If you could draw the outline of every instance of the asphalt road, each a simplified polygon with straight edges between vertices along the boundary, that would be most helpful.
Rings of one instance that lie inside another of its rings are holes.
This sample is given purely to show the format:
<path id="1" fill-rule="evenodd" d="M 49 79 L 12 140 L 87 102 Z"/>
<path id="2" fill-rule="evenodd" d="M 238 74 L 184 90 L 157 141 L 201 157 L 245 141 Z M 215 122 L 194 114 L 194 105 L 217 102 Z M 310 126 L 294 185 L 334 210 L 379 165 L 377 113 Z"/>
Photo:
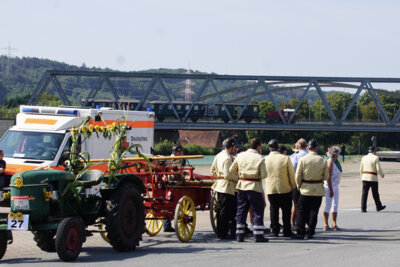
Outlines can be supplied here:
<path id="1" fill-rule="evenodd" d="M 180 243 L 173 233 L 161 233 L 154 237 L 145 236 L 143 241 L 136 251 L 127 253 L 120 253 L 115 251 L 97 235 L 88 238 L 78 259 L 75 264 L 87 266 L 108 266 L 112 265 L 125 266 L 200 266 L 210 265 L 215 266 L 267 265 L 272 266 L 352 266 L 356 265 L 365 266 L 398 266 L 400 258 L 399 248 L 400 236 L 400 202 L 388 203 L 387 210 L 377 213 L 369 206 L 369 213 L 362 213 L 357 209 L 342 210 L 339 215 L 344 229 L 339 232 L 330 231 L 326 232 L 322 231 L 321 218 L 317 229 L 316 238 L 312 240 L 293 240 L 281 237 L 271 238 L 269 243 L 254 243 L 253 238 L 249 236 L 244 243 L 238 243 L 234 241 L 217 241 L 209 226 L 199 225 L 190 243 Z M 1 266 L 11 264 L 15 266 L 23 265 L 36 266 L 61 266 L 69 264 L 59 260 L 57 254 L 41 252 L 35 245 L 30 232 L 18 232 L 15 236 L 14 244 L 10 245 Z M 205 221 L 208 215 L 205 211 L 198 214 L 201 221 Z"/>
<path id="2" fill-rule="evenodd" d="M 192 240 L 187 243 L 180 243 L 174 233 L 160 233 L 152 238 L 144 234 L 142 241 L 136 251 L 127 253 L 118 253 L 97 234 L 88 238 L 75 264 L 86 266 L 109 266 L 113 265 L 124 266 L 207 266 L 355 266 L 398 266 L 400 261 L 399 245 L 400 241 L 400 210 L 399 183 L 400 163 L 395 162 L 382 164 L 386 174 L 385 179 L 380 182 L 381 200 L 387 205 L 387 209 L 379 213 L 375 211 L 371 194 L 369 198 L 368 213 L 361 213 L 359 207 L 361 192 L 361 183 L 356 175 L 358 162 L 344 164 L 344 174 L 341 186 L 341 205 L 338 216 L 339 226 L 344 230 L 336 232 L 332 231 L 326 232 L 322 231 L 322 215 L 320 210 L 317 232 L 314 240 L 293 240 L 281 237 L 271 238 L 269 243 L 254 243 L 253 238 L 249 236 L 244 243 L 238 243 L 234 241 L 220 241 L 216 240 L 209 221 L 208 212 L 198 212 L 196 230 Z M 14 243 L 9 246 L 5 256 L 1 262 L 0 266 L 65 266 L 72 264 L 62 262 L 55 253 L 42 252 L 36 245 L 32 239 L 33 235 L 29 232 L 14 232 Z M 268 226 L 268 212 L 264 221 Z"/>

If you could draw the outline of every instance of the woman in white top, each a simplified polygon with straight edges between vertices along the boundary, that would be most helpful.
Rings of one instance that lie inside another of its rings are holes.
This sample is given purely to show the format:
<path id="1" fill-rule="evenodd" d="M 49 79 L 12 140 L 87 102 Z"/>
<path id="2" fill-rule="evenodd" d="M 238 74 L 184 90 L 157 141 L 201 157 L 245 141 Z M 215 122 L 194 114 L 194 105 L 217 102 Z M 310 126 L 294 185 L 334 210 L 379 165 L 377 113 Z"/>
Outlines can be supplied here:
<path id="1" fill-rule="evenodd" d="M 328 161 L 329 175 L 329 179 L 324 182 L 325 193 L 326 199 L 326 203 L 324 213 L 324 225 L 323 230 L 327 231 L 328 230 L 335 230 L 337 231 L 341 229 L 336 224 L 338 206 L 339 202 L 339 186 L 341 175 L 341 171 L 335 162 L 338 160 L 340 149 L 337 147 L 332 147 L 329 151 L 330 158 Z M 330 211 L 332 215 L 332 228 L 330 228 L 328 223 L 329 215 Z"/>

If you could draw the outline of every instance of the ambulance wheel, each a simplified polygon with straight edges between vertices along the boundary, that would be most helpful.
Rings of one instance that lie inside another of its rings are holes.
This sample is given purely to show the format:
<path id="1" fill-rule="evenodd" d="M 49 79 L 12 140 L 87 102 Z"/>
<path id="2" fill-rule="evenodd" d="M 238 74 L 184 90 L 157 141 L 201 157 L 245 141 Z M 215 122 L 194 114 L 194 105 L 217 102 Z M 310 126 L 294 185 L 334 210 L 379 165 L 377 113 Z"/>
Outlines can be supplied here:
<path id="1" fill-rule="evenodd" d="M 5 254 L 5 253 L 7 249 L 7 241 L 8 243 L 7 236 L 7 232 L 5 231 L 0 231 L 0 259 L 2 259 Z"/>
<path id="2" fill-rule="evenodd" d="M 194 203 L 192 199 L 187 196 L 183 196 L 179 201 L 176 206 L 175 213 L 175 232 L 178 238 L 182 242 L 188 242 L 193 235 L 195 229 L 196 221 L 196 208 Z"/>
<path id="3" fill-rule="evenodd" d="M 133 184 L 129 183 L 124 183 L 118 187 L 107 203 L 106 212 L 106 226 L 107 236 L 114 249 L 118 251 L 134 251 L 142 238 L 142 234 L 145 226 L 145 210 L 142 197 Z"/>
<path id="4" fill-rule="evenodd" d="M 56 230 L 43 230 L 41 231 L 33 231 L 34 237 L 33 239 L 36 243 L 39 248 L 44 251 L 49 252 L 56 252 L 55 239 Z"/>
<path id="5" fill-rule="evenodd" d="M 74 261 L 78 257 L 80 253 L 82 248 L 82 244 L 85 239 L 85 228 L 81 219 L 77 217 L 67 217 L 62 220 L 57 229 L 56 236 L 56 250 L 58 255 L 60 259 L 67 262 L 70 261 Z"/>
<path id="6" fill-rule="evenodd" d="M 217 196 L 217 192 L 211 190 L 210 199 L 210 211 L 209 209 L 210 216 L 210 220 L 213 231 L 217 234 L 217 207 L 218 203 Z"/>

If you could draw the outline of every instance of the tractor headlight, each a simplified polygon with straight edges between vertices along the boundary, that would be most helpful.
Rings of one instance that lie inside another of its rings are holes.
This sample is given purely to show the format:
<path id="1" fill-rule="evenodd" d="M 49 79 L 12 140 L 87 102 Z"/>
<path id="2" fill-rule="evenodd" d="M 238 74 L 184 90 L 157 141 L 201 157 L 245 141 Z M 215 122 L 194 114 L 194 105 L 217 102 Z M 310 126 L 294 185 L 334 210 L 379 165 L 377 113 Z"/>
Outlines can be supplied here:
<path id="1" fill-rule="evenodd" d="M 60 198 L 60 192 L 58 190 L 54 190 L 53 192 L 52 190 L 51 196 L 51 200 L 54 201 L 58 201 Z"/>

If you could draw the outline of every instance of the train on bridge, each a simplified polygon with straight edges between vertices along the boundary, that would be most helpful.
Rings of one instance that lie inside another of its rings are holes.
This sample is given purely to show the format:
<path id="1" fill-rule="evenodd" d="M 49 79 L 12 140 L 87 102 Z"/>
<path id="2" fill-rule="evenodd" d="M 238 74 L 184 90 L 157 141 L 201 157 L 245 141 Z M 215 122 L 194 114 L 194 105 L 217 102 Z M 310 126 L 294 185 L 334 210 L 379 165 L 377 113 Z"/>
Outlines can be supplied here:
<path id="1" fill-rule="evenodd" d="M 218 103 L 211 104 L 209 103 L 201 102 L 199 103 L 195 103 L 187 118 L 189 118 L 194 122 L 201 120 L 218 120 L 227 123 L 231 121 L 231 118 L 235 121 L 242 120 L 248 123 L 255 121 L 270 123 L 283 123 L 278 111 L 272 111 L 260 112 L 260 108 L 258 104 L 248 104 L 239 119 L 239 117 L 245 105 L 244 104 Z M 172 101 L 171 103 L 167 101 L 149 101 L 141 108 L 146 109 L 150 108 L 154 111 L 157 121 L 162 122 L 165 120 L 178 119 L 172 107 L 174 107 L 179 119 L 182 121 L 193 102 L 187 101 Z M 107 99 L 89 99 L 86 105 L 92 108 L 101 107 L 107 107 L 115 109 L 135 110 L 140 101 L 138 100 L 126 100 L 120 101 L 117 106 L 115 101 Z M 281 112 L 285 121 L 289 122 L 290 118 L 295 110 L 293 109 L 282 109 Z M 296 116 L 294 116 L 289 123 L 296 123 Z M 85 99 L 81 101 L 82 105 L 85 103 Z M 229 118 L 228 111 L 231 116 Z"/>

